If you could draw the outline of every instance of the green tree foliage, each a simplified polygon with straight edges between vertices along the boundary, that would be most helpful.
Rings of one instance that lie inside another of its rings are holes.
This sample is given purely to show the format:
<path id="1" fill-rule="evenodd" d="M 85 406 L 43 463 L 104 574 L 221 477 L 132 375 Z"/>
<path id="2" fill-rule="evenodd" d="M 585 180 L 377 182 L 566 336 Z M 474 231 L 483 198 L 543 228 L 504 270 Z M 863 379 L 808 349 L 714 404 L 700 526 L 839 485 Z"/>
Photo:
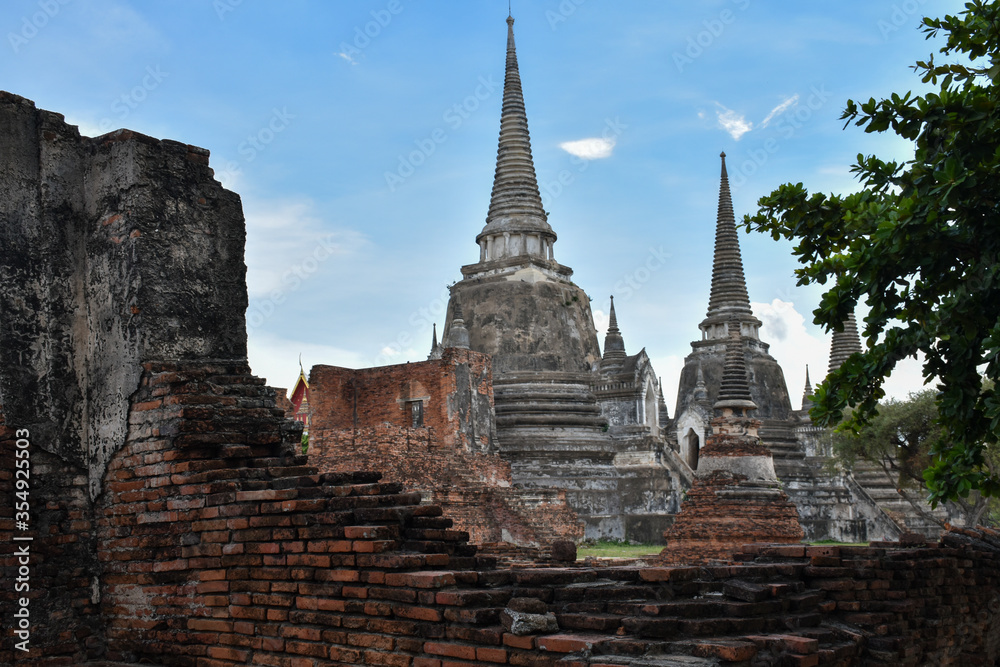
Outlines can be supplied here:
<path id="1" fill-rule="evenodd" d="M 901 495 L 921 514 L 931 521 L 941 523 L 937 518 L 926 512 L 920 501 L 927 496 L 928 489 L 923 475 L 931 463 L 931 446 L 946 436 L 938 420 L 936 394 L 933 390 L 923 390 L 902 401 L 890 400 L 879 405 L 878 413 L 863 427 L 855 431 L 840 431 L 833 435 L 833 450 L 836 461 L 850 470 L 858 460 L 868 461 L 879 467 Z M 968 497 L 946 502 L 951 517 L 961 517 L 963 525 L 974 525 L 989 520 L 988 513 L 997 509 L 999 504 L 972 490 Z M 988 448 L 984 457 L 985 466 L 994 473 L 1000 470 L 1000 457 L 994 448 Z"/>
<path id="2" fill-rule="evenodd" d="M 919 96 L 909 92 L 859 103 L 849 99 L 842 118 L 870 133 L 892 132 L 914 143 L 914 159 L 900 163 L 859 154 L 853 169 L 863 189 L 845 196 L 808 193 L 802 184 L 786 184 L 760 200 L 758 213 L 744 221 L 748 228 L 795 241 L 799 283 L 829 285 L 814 313 L 816 323 L 838 330 L 860 300 L 871 306 L 863 327 L 868 349 L 851 357 L 817 388 L 812 417 L 823 425 L 839 424 L 848 405 L 854 408 L 847 426 L 856 427 L 871 419 L 885 393 L 881 384 L 899 360 L 924 353 L 924 378 L 937 380 L 938 420 L 946 436 L 935 443 L 926 479 L 932 501 L 967 496 L 974 488 L 986 495 L 1000 495 L 1000 479 L 984 465 L 984 448 L 996 445 L 1000 431 L 1000 396 L 993 387 L 983 389 L 982 374 L 995 381 L 1000 375 L 1000 112 L 998 108 L 1000 65 L 1000 2 L 971 1 L 958 16 L 923 20 L 925 33 L 947 39 L 939 54 L 952 62 L 919 61 L 913 69 L 935 90 Z"/>

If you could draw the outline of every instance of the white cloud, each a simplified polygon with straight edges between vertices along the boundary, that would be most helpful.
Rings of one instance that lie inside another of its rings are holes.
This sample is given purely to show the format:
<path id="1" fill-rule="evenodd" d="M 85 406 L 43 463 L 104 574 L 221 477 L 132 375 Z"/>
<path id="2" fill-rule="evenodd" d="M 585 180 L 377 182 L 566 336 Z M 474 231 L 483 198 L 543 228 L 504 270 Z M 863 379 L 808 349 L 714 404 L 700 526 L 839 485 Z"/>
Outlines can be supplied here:
<path id="1" fill-rule="evenodd" d="M 734 140 L 738 140 L 745 134 L 753 129 L 753 124 L 746 120 L 745 116 L 727 108 L 718 102 L 716 104 L 718 108 L 716 112 L 719 126 L 727 132 Z"/>
<path id="2" fill-rule="evenodd" d="M 814 387 L 825 376 L 829 358 L 829 339 L 820 332 L 814 335 L 806 327 L 806 318 L 795 309 L 794 303 L 775 299 L 770 303 L 751 303 L 754 313 L 762 322 L 760 333 L 761 339 L 770 345 L 770 353 L 779 363 L 784 371 L 786 383 L 793 408 L 798 409 L 805 382 L 806 365 L 810 367 L 810 378 Z"/>
<path id="3" fill-rule="evenodd" d="M 800 95 L 796 94 L 793 96 L 788 98 L 772 109 L 761 123 L 761 128 L 766 128 L 772 119 L 785 111 L 796 103 L 797 103 Z"/>
<path id="4" fill-rule="evenodd" d="M 244 200 L 247 229 L 246 259 L 248 292 L 251 298 L 268 296 L 277 290 L 287 292 L 295 288 L 317 272 L 322 263 L 332 258 L 353 254 L 361 249 L 368 241 L 361 233 L 351 229 L 335 229 L 315 212 L 313 202 L 307 199 L 293 199 L 274 201 Z"/>
<path id="5" fill-rule="evenodd" d="M 336 55 L 350 63 L 352 65 L 357 65 L 358 61 L 353 58 L 352 56 L 345 52 L 337 52 Z"/>
<path id="6" fill-rule="evenodd" d="M 600 309 L 596 309 L 592 311 L 596 330 L 597 330 L 598 339 L 603 347 L 603 342 L 606 335 L 609 324 L 610 318 L 609 314 Z"/>
<path id="7" fill-rule="evenodd" d="M 816 326 L 811 333 L 806 326 L 806 318 L 796 310 L 793 303 L 775 299 L 770 303 L 751 303 L 754 313 L 762 321 L 761 339 L 770 345 L 770 353 L 779 363 L 783 369 L 793 408 L 798 408 L 805 380 L 805 366 L 809 365 L 810 378 L 813 388 L 827 376 L 831 335 L 825 334 Z M 924 386 L 921 372 L 923 360 L 922 354 L 918 359 L 907 359 L 898 363 L 895 370 L 883 385 L 887 398 L 904 399 L 912 392 L 920 391 Z"/>
<path id="8" fill-rule="evenodd" d="M 560 143 L 559 147 L 565 151 L 577 157 L 588 160 L 601 159 L 610 157 L 616 144 L 615 138 L 587 138 L 579 140 Z"/>

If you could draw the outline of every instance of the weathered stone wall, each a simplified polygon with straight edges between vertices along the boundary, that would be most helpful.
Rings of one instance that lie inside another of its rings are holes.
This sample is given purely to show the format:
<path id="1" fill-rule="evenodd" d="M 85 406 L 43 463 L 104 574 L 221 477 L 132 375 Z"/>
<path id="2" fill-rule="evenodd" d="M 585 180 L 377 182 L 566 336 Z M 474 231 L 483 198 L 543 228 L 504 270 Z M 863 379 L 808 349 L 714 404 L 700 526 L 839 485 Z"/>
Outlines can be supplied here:
<path id="1" fill-rule="evenodd" d="M 463 280 L 452 287 L 446 319 L 450 326 L 457 303 L 469 332 L 471 349 L 489 354 L 493 357 L 494 372 L 499 376 L 518 371 L 590 372 L 601 358 L 588 295 L 570 281 L 556 282 L 546 279 L 534 279 L 513 274 L 502 278 Z M 525 269 L 527 275 L 532 269 Z"/>
<path id="2" fill-rule="evenodd" d="M 0 665 L 37 664 L 36 660 L 52 657 L 59 664 L 76 665 L 101 655 L 104 647 L 103 624 L 98 603 L 99 568 L 97 558 L 97 543 L 86 473 L 78 467 L 41 448 L 39 440 L 4 424 L 0 413 L 0 542 L 0 582 L 0 610 L 4 632 L 0 647 Z M 30 457 L 30 491 L 24 495 L 15 494 L 15 464 L 18 439 L 27 440 Z M 23 500 L 30 508 L 29 531 L 15 530 L 14 515 L 15 503 Z M 23 598 L 29 599 L 26 620 L 30 623 L 29 636 L 13 636 L 12 629 L 19 626 L 21 619 L 13 616 L 24 608 L 18 601 Z M 25 640 L 32 653 L 15 651 L 13 644 Z M 15 536 L 32 536 L 32 541 L 12 541 Z M 20 555 L 27 548 L 27 556 Z"/>
<path id="3" fill-rule="evenodd" d="M 247 303 L 243 251 L 245 231 L 239 197 L 214 181 L 206 150 L 171 141 L 161 141 L 123 130 L 94 139 L 83 137 L 58 114 L 38 109 L 29 100 L 0 91 L 0 400 L 6 425 L 0 431 L 0 540 L 3 546 L 0 616 L 10 620 L 21 596 L 28 598 L 32 631 L 30 665 L 43 656 L 61 656 L 62 664 L 79 664 L 104 649 L 103 622 L 98 613 L 100 574 L 93 508 L 109 460 L 125 445 L 130 401 L 139 384 L 143 361 L 152 358 L 246 358 L 245 313 Z M 23 496 L 14 495 L 15 434 L 28 433 L 31 486 Z M 33 541 L 13 542 L 15 499 L 30 506 L 28 527 L 15 532 Z M 22 564 L 14 551 L 29 545 L 30 590 L 13 590 Z M 8 633 L 0 650 L 0 663 L 25 658 L 12 652 Z"/>
<path id="4" fill-rule="evenodd" d="M 0 398 L 10 425 L 31 430 L 39 447 L 87 471 L 90 496 L 96 496 L 108 460 L 124 443 L 129 395 L 138 387 L 140 362 L 150 358 L 242 358 L 247 355 L 244 314 L 247 304 L 243 250 L 245 231 L 239 196 L 222 188 L 212 177 L 206 150 L 171 141 L 160 141 L 124 130 L 93 139 L 83 137 L 58 114 L 36 109 L 31 101 L 0 91 L 0 249 Z"/>
<path id="5" fill-rule="evenodd" d="M 768 352 L 769 345 L 753 338 L 743 337 L 745 363 L 749 374 L 751 398 L 758 406 L 757 418 L 763 421 L 774 420 L 782 421 L 788 420 L 792 413 L 790 400 L 782 369 Z M 697 384 L 697 369 L 701 366 L 708 395 L 708 404 L 713 405 L 717 398 L 722 379 L 726 342 L 717 340 L 703 340 L 692 342 L 692 352 L 686 359 L 680 376 L 676 407 L 674 413 L 678 417 L 687 410 Z"/>

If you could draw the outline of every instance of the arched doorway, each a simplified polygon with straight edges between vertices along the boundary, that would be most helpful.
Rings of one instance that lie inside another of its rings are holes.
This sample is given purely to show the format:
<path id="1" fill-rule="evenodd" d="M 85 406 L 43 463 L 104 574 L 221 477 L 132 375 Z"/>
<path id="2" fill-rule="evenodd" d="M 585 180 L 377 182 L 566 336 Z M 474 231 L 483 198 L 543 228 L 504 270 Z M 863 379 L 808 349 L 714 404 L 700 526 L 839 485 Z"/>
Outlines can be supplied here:
<path id="1" fill-rule="evenodd" d="M 700 446 L 700 439 L 698 434 L 691 427 L 685 437 L 685 445 L 686 459 L 688 464 L 692 470 L 697 470 Z"/>
<path id="2" fill-rule="evenodd" d="M 655 433 L 658 426 L 658 409 L 657 392 L 652 382 L 647 382 L 644 401 L 645 422 L 646 426 L 650 428 Z"/>

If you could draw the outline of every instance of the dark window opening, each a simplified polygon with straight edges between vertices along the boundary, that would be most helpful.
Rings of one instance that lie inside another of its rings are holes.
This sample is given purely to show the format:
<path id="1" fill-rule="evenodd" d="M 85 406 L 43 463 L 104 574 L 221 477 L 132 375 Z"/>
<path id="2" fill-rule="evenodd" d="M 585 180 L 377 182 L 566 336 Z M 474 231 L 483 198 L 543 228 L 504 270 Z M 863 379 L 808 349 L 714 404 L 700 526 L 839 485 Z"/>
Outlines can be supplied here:
<path id="1" fill-rule="evenodd" d="M 421 428 L 423 425 L 423 401 L 418 400 L 416 401 L 411 401 L 407 402 L 409 412 L 411 428 Z"/>

